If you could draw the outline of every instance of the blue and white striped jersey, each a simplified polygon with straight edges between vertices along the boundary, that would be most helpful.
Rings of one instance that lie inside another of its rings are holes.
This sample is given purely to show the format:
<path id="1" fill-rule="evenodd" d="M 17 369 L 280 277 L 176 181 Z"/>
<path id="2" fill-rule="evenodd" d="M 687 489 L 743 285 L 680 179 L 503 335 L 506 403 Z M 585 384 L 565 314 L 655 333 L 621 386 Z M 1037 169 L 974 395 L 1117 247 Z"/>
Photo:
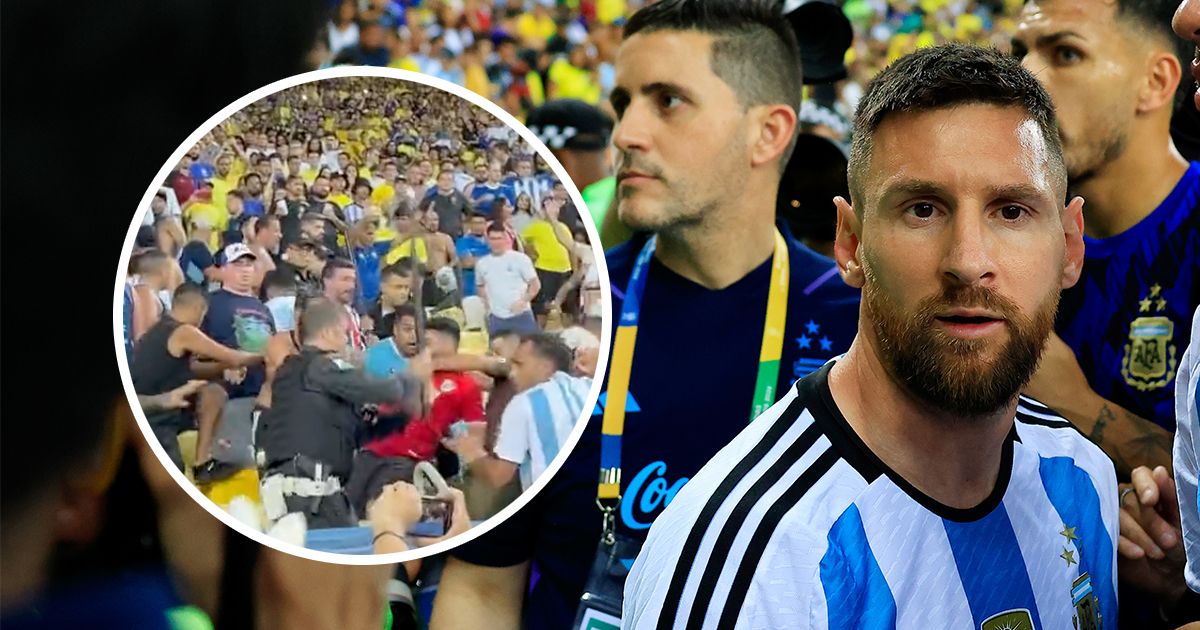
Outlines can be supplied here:
<path id="1" fill-rule="evenodd" d="M 994 491 L 982 504 L 966 510 L 947 507 L 918 491 L 870 452 L 837 409 L 827 383 L 831 363 L 804 379 L 709 462 L 656 520 L 626 583 L 623 627 L 772 629 L 801 628 L 940 628 L 1080 630 L 1115 627 L 1117 616 L 1116 584 L 1117 490 L 1114 469 L 1105 455 L 1064 420 L 1036 402 L 1022 397 L 1013 428 L 1004 444 L 1000 474 Z"/>
<path id="2" fill-rule="evenodd" d="M 578 422 L 584 419 L 583 411 L 592 383 L 591 378 L 575 377 L 559 371 L 548 380 L 516 395 L 505 408 L 493 451 L 497 457 L 518 465 L 522 488 L 527 490 L 556 457 Z"/>

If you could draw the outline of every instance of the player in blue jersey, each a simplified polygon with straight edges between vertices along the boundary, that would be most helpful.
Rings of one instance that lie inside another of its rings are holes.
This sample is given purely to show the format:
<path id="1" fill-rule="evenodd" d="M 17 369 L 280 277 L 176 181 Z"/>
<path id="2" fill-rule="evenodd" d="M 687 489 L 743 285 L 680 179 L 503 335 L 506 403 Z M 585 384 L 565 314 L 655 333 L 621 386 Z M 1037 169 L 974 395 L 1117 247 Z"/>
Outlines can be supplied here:
<path id="1" fill-rule="evenodd" d="M 1134 466 L 1170 466 L 1171 433 L 1175 426 L 1173 394 L 1180 360 L 1190 338 L 1191 314 L 1200 301 L 1200 163 L 1185 162 L 1172 143 L 1170 128 L 1184 62 L 1191 50 L 1170 31 L 1174 0 L 1035 0 L 1025 4 L 1013 45 L 1013 53 L 1042 82 L 1054 100 L 1063 142 L 1070 192 L 1084 197 L 1085 262 L 1080 282 L 1063 292 L 1056 325 L 1041 366 L 1027 392 L 1063 414 L 1109 454 L 1124 479 Z"/>
<path id="2" fill-rule="evenodd" d="M 1117 488 L 1113 466 L 1103 452 L 1052 411 L 1018 394 L 1035 369 L 1052 326 L 1060 292 L 1078 279 L 1083 257 L 1081 198 L 1065 206 L 1066 174 L 1050 97 L 1013 58 L 985 48 L 949 45 L 925 49 L 895 62 L 874 80 L 858 105 L 848 170 L 853 207 L 839 198 L 835 251 L 843 279 L 863 292 L 857 335 L 849 351 L 806 378 L 719 454 L 682 490 L 655 523 L 625 586 L 625 628 L 967 628 L 1094 629 L 1116 625 Z"/>
<path id="3" fill-rule="evenodd" d="M 771 0 L 661 0 L 630 17 L 616 62 L 613 144 L 618 154 L 617 212 L 621 220 L 646 233 L 607 254 L 613 297 L 615 339 L 605 388 L 584 435 L 563 466 L 531 503 L 491 532 L 453 551 L 442 578 L 431 623 L 433 630 L 482 627 L 560 630 L 594 622 L 619 623 L 623 577 L 652 523 L 702 465 L 795 382 L 847 348 L 854 331 L 860 296 L 837 276 L 835 262 L 776 235 L 774 198 L 793 141 L 800 91 L 797 43 Z M 539 576 L 530 589 L 531 566 Z"/>

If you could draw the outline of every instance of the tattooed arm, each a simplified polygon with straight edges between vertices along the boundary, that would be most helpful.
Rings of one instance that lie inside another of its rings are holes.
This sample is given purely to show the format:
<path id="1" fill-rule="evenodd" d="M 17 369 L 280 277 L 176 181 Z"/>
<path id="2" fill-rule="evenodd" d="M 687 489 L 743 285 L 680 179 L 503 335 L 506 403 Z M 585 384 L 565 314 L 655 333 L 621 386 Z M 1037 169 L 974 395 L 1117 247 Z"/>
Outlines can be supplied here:
<path id="1" fill-rule="evenodd" d="M 1140 417 L 1112 402 L 1104 399 L 1090 387 L 1071 349 L 1056 335 L 1052 333 L 1037 371 L 1024 393 L 1041 401 L 1072 422 L 1077 428 L 1105 451 L 1113 461 L 1119 478 L 1128 479 L 1133 468 L 1144 466 L 1151 468 L 1161 465 L 1171 469 L 1172 435 L 1152 421 Z"/>

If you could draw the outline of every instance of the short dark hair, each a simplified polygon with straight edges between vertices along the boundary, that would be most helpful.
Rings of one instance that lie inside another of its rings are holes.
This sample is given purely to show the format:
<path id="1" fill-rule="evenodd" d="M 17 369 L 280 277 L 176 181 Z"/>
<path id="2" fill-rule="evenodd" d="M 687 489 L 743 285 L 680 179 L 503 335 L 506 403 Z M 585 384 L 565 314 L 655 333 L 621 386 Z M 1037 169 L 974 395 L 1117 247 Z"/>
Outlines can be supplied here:
<path id="1" fill-rule="evenodd" d="M 365 188 L 369 196 L 373 191 L 372 187 L 368 181 L 364 179 L 360 178 L 357 179 L 352 188 L 353 193 L 357 193 L 359 189 Z"/>
<path id="2" fill-rule="evenodd" d="M 326 280 L 333 277 L 338 269 L 348 269 L 354 271 L 355 267 L 353 263 L 347 259 L 339 257 L 335 257 L 327 262 L 322 272 L 322 280 Z"/>
<path id="3" fill-rule="evenodd" d="M 1194 45 L 1176 36 L 1172 26 L 1172 20 L 1180 3 L 1174 0 L 1118 0 L 1115 4 L 1117 18 L 1129 21 L 1148 32 L 1158 36 L 1165 42 L 1171 45 L 1176 55 L 1182 62 L 1191 60 Z M 1184 64 L 1186 77 L 1186 62 Z M 1192 83 L 1185 80 L 1184 83 Z"/>
<path id="4" fill-rule="evenodd" d="M 535 354 L 549 361 L 554 365 L 556 370 L 569 373 L 573 362 L 573 353 L 559 335 L 551 333 L 540 332 L 521 335 L 521 344 L 528 343 Z"/>
<path id="5" fill-rule="evenodd" d="M 155 248 L 151 248 L 137 254 L 131 258 L 130 267 L 131 274 L 144 274 L 156 272 L 162 269 L 169 259 L 168 255 L 159 249 Z"/>
<path id="6" fill-rule="evenodd" d="M 713 72 L 734 90 L 742 107 L 780 103 L 788 105 L 798 116 L 801 106 L 802 83 L 801 58 L 795 34 L 782 12 L 782 2 L 769 0 L 662 0 L 636 11 L 626 24 L 623 35 L 626 40 L 639 33 L 666 30 L 695 31 L 713 36 L 710 65 Z M 790 145 L 781 158 L 781 166 L 786 163 L 792 149 Z"/>
<path id="7" fill-rule="evenodd" d="M 395 307 L 391 317 L 393 318 L 392 325 L 394 329 L 400 325 L 401 321 L 404 317 L 410 317 L 416 320 L 417 313 L 416 308 L 413 304 L 406 303 Z"/>
<path id="8" fill-rule="evenodd" d="M 450 336 L 456 346 L 458 345 L 460 337 L 460 328 L 456 321 L 452 319 L 444 317 L 435 317 L 426 322 L 425 327 L 426 331 L 434 331 Z"/>
<path id="9" fill-rule="evenodd" d="M 328 300 L 314 300 L 306 305 L 302 314 L 300 323 L 303 341 L 311 341 L 321 332 L 333 326 L 344 326 L 345 309 L 340 304 L 336 304 Z"/>
<path id="10" fill-rule="evenodd" d="M 256 236 L 262 232 L 268 230 L 273 223 L 278 223 L 279 219 L 276 215 L 268 214 L 258 218 L 254 225 L 254 233 Z"/>
<path id="11" fill-rule="evenodd" d="M 226 194 L 227 197 L 235 197 L 243 201 L 245 200 L 245 195 L 240 190 L 234 189 L 233 190 L 229 190 Z"/>
<path id="12" fill-rule="evenodd" d="M 405 257 L 390 265 L 385 266 L 380 273 L 381 281 L 393 276 L 405 278 L 409 278 L 412 272 L 413 266 L 412 257 Z"/>
<path id="13" fill-rule="evenodd" d="M 1066 172 L 1054 108 L 1050 97 L 1038 80 L 1013 57 L 994 50 L 965 44 L 946 44 L 920 50 L 900 59 L 883 70 L 869 85 L 858 105 L 854 120 L 848 168 L 849 187 L 853 204 L 860 215 L 864 204 L 863 178 L 871 159 L 873 136 L 883 121 L 892 114 L 939 110 L 966 104 L 987 104 L 1021 108 L 1036 122 L 1049 152 L 1055 179 L 1065 187 Z"/>
<path id="14" fill-rule="evenodd" d="M 273 269 L 265 274 L 263 281 L 264 295 L 271 291 L 278 291 L 296 293 L 297 285 L 294 274 L 278 269 Z"/>
<path id="15" fill-rule="evenodd" d="M 185 306 L 198 300 L 208 303 L 208 294 L 206 289 L 197 284 L 190 282 L 184 282 L 177 287 L 172 294 L 172 306 L 179 305 Z"/>
<path id="16" fill-rule="evenodd" d="M 506 229 L 504 225 L 498 222 L 493 222 L 487 226 L 487 232 L 489 234 L 496 233 L 505 234 L 507 233 Z"/>
<path id="17" fill-rule="evenodd" d="M 246 185 L 251 178 L 259 179 L 260 183 L 262 178 L 259 173 L 252 171 L 244 175 L 241 181 L 242 185 Z"/>

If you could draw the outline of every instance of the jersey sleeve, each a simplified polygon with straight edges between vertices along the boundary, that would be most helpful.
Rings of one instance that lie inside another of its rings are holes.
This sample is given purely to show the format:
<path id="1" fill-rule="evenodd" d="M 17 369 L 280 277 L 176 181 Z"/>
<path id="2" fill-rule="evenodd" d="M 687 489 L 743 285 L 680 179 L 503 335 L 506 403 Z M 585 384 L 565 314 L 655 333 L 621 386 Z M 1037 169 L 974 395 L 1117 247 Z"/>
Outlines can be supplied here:
<path id="1" fill-rule="evenodd" d="M 1200 497 L 1198 487 L 1198 458 L 1200 454 L 1200 307 L 1193 316 L 1192 338 L 1178 371 L 1176 385 L 1176 417 L 1177 425 L 1173 457 L 1174 471 L 1187 559 L 1185 578 L 1192 591 L 1200 592 Z"/>
<path id="2" fill-rule="evenodd" d="M 331 359 L 323 358 L 310 363 L 307 378 L 309 383 L 333 395 L 355 404 L 396 402 L 405 395 L 407 380 L 403 383 L 397 379 L 374 379 L 347 364 L 341 365 Z"/>
<path id="3" fill-rule="evenodd" d="M 500 426 L 493 451 L 498 458 L 516 464 L 523 462 L 529 449 L 529 430 L 531 409 L 526 396 L 518 396 L 509 402 L 502 415 Z"/>

